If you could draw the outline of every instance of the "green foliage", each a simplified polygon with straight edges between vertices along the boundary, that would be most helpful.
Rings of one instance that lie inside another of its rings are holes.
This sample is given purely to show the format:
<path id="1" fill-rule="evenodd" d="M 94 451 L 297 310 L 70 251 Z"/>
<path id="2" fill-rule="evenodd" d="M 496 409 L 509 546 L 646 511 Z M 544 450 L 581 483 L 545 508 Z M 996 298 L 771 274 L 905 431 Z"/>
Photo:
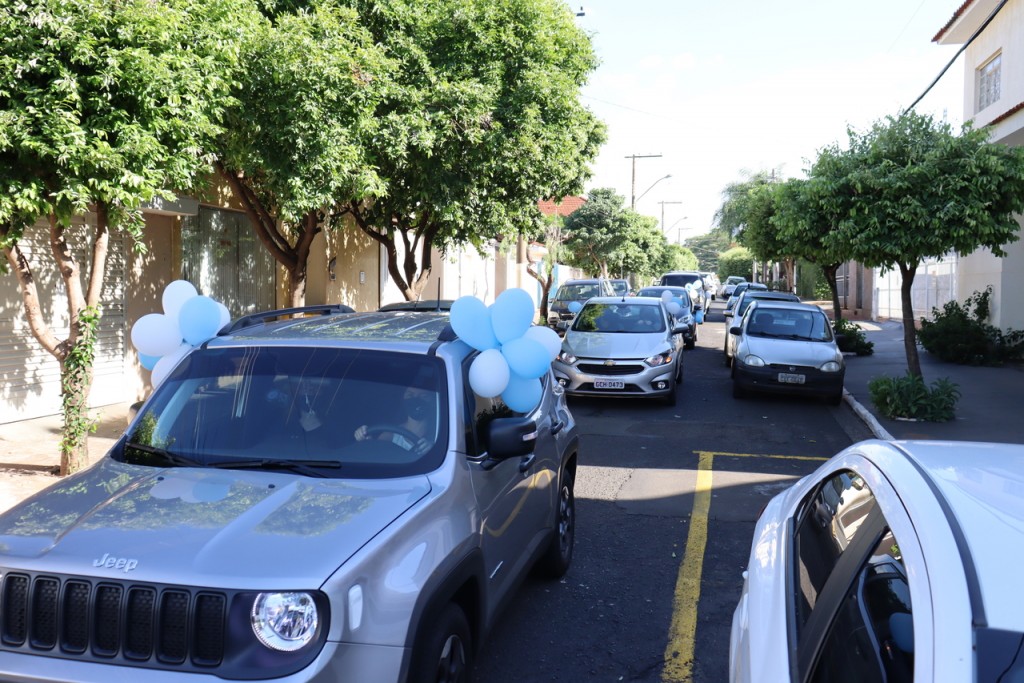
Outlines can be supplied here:
<path id="1" fill-rule="evenodd" d="M 1006 362 L 1024 359 L 1024 331 L 1009 330 L 1005 332 L 987 322 L 990 316 L 990 298 L 993 290 L 990 284 L 983 292 L 976 291 L 961 305 L 955 301 L 946 302 L 941 311 L 933 307 L 932 320 L 922 318 L 917 340 L 926 350 L 947 362 L 970 365 L 1000 365 Z"/>
<path id="2" fill-rule="evenodd" d="M 85 307 L 80 311 L 77 323 L 78 335 L 62 365 L 61 377 L 63 424 L 60 446 L 62 454 L 68 458 L 82 447 L 88 434 L 95 432 L 97 425 L 96 420 L 88 414 L 88 393 L 96 348 L 96 333 L 101 315 L 97 309 L 92 307 Z"/>
<path id="3" fill-rule="evenodd" d="M 929 389 L 921 377 L 908 372 L 903 377 L 895 378 L 886 376 L 876 377 L 869 382 L 869 391 L 872 401 L 883 414 L 890 418 L 905 418 L 936 422 L 948 421 L 954 418 L 956 403 L 960 396 L 960 392 L 957 386 L 946 378 L 937 379 Z"/>
<path id="4" fill-rule="evenodd" d="M 761 171 L 754 173 L 745 172 L 747 179 L 727 185 L 722 194 L 724 198 L 721 206 L 715 213 L 716 230 L 722 233 L 729 239 L 738 239 L 752 219 L 759 220 L 765 216 L 761 215 L 765 208 L 762 203 L 763 197 L 760 193 L 761 189 L 774 183 L 776 171 Z"/>
<path id="5" fill-rule="evenodd" d="M 699 261 L 696 255 L 689 248 L 673 243 L 667 243 L 665 251 L 665 255 L 660 264 L 652 274 L 657 275 L 670 271 L 681 270 L 698 270 L 699 266 Z"/>
<path id="6" fill-rule="evenodd" d="M 747 279 L 751 277 L 753 266 L 753 258 L 749 250 L 743 247 L 735 247 L 721 254 L 719 258 L 719 277 L 723 281 L 730 276 L 741 276 Z"/>
<path id="7" fill-rule="evenodd" d="M 668 254 L 668 245 L 664 235 L 659 228 L 657 218 L 638 214 L 630 210 L 624 210 L 622 226 L 626 236 L 622 245 L 609 258 L 610 268 L 621 275 L 632 273 L 638 276 L 642 281 L 646 281 L 655 275 L 664 272 L 662 268 Z M 677 251 L 672 255 L 679 255 Z"/>
<path id="8" fill-rule="evenodd" d="M 563 235 L 566 262 L 591 274 L 608 274 L 610 258 L 626 245 L 628 234 L 627 225 L 631 219 L 624 208 L 624 197 L 615 193 L 612 188 L 597 188 L 588 192 L 588 201 L 566 218 Z"/>
<path id="9" fill-rule="evenodd" d="M 869 355 L 873 354 L 873 342 L 868 341 L 862 329 L 854 323 L 848 320 L 842 319 L 838 319 L 833 322 L 833 329 L 837 337 L 839 347 L 841 351 L 848 352 L 852 352 L 859 356 Z"/>
<path id="10" fill-rule="evenodd" d="M 714 230 L 706 234 L 686 239 L 683 244 L 687 248 L 697 257 L 699 270 L 719 273 L 719 255 L 729 249 L 730 245 L 729 237 L 722 230 Z"/>

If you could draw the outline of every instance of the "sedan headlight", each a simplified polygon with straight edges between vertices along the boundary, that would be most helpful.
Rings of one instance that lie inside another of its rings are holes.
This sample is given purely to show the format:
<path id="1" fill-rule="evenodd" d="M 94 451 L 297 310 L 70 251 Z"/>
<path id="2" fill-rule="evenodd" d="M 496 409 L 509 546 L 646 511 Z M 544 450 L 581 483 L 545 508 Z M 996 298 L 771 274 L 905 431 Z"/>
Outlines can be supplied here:
<path id="1" fill-rule="evenodd" d="M 752 354 L 749 354 L 742 359 L 743 363 L 749 366 L 754 367 L 763 367 L 766 365 L 764 360 L 757 356 Z"/>
<path id="2" fill-rule="evenodd" d="M 841 364 L 835 361 L 830 361 L 823 364 L 820 368 L 821 371 L 828 373 L 839 372 L 842 368 Z"/>
<path id="3" fill-rule="evenodd" d="M 563 349 L 559 353 L 556 359 L 565 364 L 570 365 L 574 364 L 578 360 L 576 356 L 570 351 Z"/>
<path id="4" fill-rule="evenodd" d="M 652 367 L 657 367 L 669 364 L 673 361 L 673 354 L 669 351 L 649 357 L 643 362 Z"/>
<path id="5" fill-rule="evenodd" d="M 273 650 L 291 652 L 302 648 L 312 640 L 316 632 L 318 624 L 317 608 L 311 595 L 304 592 L 284 592 L 280 593 L 259 593 L 255 598 L 251 614 L 251 625 L 256 636 L 262 644 Z"/>

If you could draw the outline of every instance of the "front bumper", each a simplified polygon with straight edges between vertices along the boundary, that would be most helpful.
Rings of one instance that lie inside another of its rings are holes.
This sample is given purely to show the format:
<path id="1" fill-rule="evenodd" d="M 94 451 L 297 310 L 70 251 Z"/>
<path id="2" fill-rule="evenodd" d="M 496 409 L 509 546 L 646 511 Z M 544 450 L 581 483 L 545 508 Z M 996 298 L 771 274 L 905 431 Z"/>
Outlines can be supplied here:
<path id="1" fill-rule="evenodd" d="M 606 359 L 596 359 L 580 358 L 572 366 L 557 360 L 553 362 L 552 367 L 556 378 L 569 395 L 651 397 L 663 397 L 674 391 L 672 379 L 678 360 L 669 365 L 654 367 L 647 366 L 641 359 L 627 359 L 614 361 L 614 365 L 606 365 Z M 596 385 L 605 382 L 621 382 L 621 388 L 600 388 Z"/>
<path id="2" fill-rule="evenodd" d="M 799 395 L 817 395 L 829 397 L 842 392 L 844 383 L 845 367 L 837 372 L 824 372 L 816 368 L 805 366 L 773 365 L 755 367 L 744 364 L 739 358 L 734 358 L 734 380 L 742 390 Z M 803 383 L 794 383 L 780 380 L 780 376 L 803 376 Z"/>

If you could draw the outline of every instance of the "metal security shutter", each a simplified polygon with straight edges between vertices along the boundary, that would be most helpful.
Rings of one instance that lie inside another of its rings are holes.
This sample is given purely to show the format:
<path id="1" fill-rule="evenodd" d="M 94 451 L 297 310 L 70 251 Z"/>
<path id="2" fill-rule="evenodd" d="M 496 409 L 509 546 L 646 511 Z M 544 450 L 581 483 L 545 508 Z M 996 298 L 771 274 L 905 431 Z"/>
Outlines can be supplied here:
<path id="1" fill-rule="evenodd" d="M 182 277 L 195 285 L 198 291 L 223 303 L 234 317 L 275 308 L 275 261 L 255 234 L 250 222 L 244 213 L 201 206 L 197 216 L 182 217 Z"/>
<path id="2" fill-rule="evenodd" d="M 0 278 L 0 417 L 0 424 L 60 413 L 60 365 L 33 337 L 24 314 L 22 297 L 15 276 L 10 273 Z M 89 404 L 94 407 L 123 401 L 125 354 L 125 247 L 123 234 L 113 230 L 110 237 L 104 284 L 101 295 L 102 316 L 99 328 L 93 382 Z M 49 245 L 49 227 L 45 220 L 28 229 L 19 245 L 32 265 L 44 318 L 59 340 L 67 338 L 69 323 L 64 285 L 54 267 Z M 85 225 L 78 223 L 71 230 L 70 243 L 76 246 L 75 257 L 85 271 L 89 268 L 94 219 L 90 217 Z"/>

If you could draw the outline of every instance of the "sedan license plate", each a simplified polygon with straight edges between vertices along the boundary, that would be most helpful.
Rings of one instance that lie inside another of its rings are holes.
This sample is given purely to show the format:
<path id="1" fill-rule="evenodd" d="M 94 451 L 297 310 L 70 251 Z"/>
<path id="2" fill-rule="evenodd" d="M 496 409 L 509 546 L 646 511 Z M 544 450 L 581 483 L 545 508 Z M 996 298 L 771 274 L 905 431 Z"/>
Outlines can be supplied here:
<path id="1" fill-rule="evenodd" d="M 797 384 L 805 384 L 805 375 L 801 374 L 779 373 L 777 378 L 780 383 Z"/>
<path id="2" fill-rule="evenodd" d="M 598 380 L 600 379 L 594 381 L 594 389 L 620 389 L 624 388 L 624 382 L 616 380 Z"/>

